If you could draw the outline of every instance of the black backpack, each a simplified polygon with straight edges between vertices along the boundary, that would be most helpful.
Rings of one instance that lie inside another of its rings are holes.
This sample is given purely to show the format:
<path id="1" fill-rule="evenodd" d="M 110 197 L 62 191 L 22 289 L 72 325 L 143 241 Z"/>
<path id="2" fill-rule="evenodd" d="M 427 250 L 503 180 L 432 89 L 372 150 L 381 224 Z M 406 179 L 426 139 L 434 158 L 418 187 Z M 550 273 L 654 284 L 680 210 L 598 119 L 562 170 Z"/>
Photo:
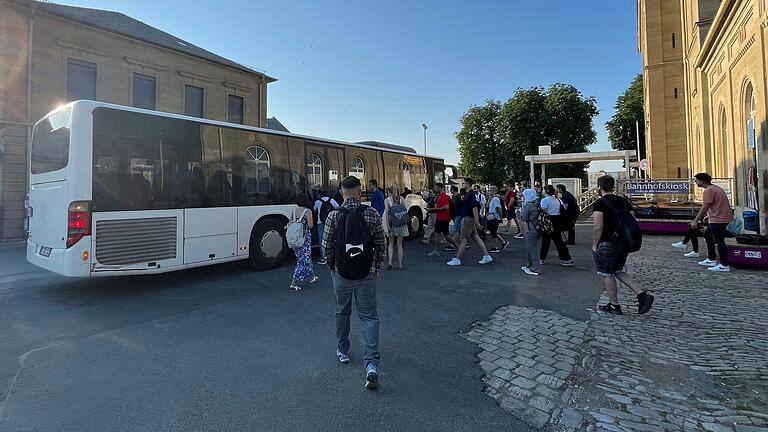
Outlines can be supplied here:
<path id="1" fill-rule="evenodd" d="M 321 204 L 319 211 L 319 218 L 321 224 L 325 224 L 328 216 L 335 209 L 329 197 L 327 201 L 320 198 Z"/>
<path id="2" fill-rule="evenodd" d="M 636 219 L 625 207 L 617 208 L 607 199 L 603 198 L 603 202 L 613 211 L 613 220 L 620 251 L 628 253 L 638 252 L 642 246 L 642 234 Z"/>
<path id="3" fill-rule="evenodd" d="M 375 252 L 375 246 L 373 238 L 367 227 L 363 214 L 365 206 L 358 206 L 352 209 L 340 207 L 337 214 L 336 234 L 334 256 L 332 266 L 344 280 L 358 280 L 366 278 L 369 274 L 373 263 Z"/>

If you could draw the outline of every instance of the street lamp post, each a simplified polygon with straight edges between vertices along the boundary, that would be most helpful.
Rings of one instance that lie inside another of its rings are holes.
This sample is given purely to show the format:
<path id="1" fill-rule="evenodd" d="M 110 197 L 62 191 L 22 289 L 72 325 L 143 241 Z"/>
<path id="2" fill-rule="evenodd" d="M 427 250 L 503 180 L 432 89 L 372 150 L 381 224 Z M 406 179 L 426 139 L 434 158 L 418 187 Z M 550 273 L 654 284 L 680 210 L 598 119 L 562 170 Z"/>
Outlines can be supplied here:
<path id="1" fill-rule="evenodd" d="M 424 123 L 422 123 L 422 125 L 424 132 L 424 154 L 428 153 L 427 152 L 427 132 L 428 126 Z"/>

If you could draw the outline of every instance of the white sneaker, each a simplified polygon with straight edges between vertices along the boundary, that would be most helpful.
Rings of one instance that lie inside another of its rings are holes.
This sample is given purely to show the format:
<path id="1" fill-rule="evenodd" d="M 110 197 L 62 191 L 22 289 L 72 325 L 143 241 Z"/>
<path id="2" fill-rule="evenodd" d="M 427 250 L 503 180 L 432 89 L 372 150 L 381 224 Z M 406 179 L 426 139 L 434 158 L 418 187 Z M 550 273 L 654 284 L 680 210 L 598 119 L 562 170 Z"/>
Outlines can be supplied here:
<path id="1" fill-rule="evenodd" d="M 539 274 L 533 271 L 526 267 L 522 267 L 522 269 L 526 274 L 534 276 L 538 276 Z"/>
<path id="2" fill-rule="evenodd" d="M 691 252 L 686 253 L 682 256 L 692 258 L 696 258 L 700 257 L 700 253 L 698 252 L 691 251 Z"/>
<path id="3" fill-rule="evenodd" d="M 717 272 L 730 272 L 730 267 L 728 266 L 723 266 L 722 264 L 718 264 L 714 266 L 707 269 L 710 271 Z"/>
<path id="4" fill-rule="evenodd" d="M 708 259 L 698 262 L 698 265 L 709 267 L 713 267 L 717 265 L 718 265 L 717 261 L 713 260 Z"/>
<path id="5" fill-rule="evenodd" d="M 479 262 L 480 265 L 489 263 L 493 261 L 492 257 L 490 255 L 486 255 L 482 257 L 482 258 Z"/>
<path id="6" fill-rule="evenodd" d="M 461 264 L 461 260 L 455 257 L 450 261 L 446 263 L 448 264 L 446 265 L 453 266 L 460 266 Z"/>
<path id="7" fill-rule="evenodd" d="M 671 245 L 674 248 L 682 249 L 686 249 L 687 247 L 687 245 L 681 242 L 678 242 Z"/>

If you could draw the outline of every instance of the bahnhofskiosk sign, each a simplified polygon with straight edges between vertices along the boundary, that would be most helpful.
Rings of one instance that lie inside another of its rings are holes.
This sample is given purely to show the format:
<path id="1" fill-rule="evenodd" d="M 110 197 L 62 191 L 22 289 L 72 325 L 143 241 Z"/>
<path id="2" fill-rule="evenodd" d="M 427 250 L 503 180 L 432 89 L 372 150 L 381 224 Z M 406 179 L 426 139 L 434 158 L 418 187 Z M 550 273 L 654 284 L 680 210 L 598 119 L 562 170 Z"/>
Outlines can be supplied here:
<path id="1" fill-rule="evenodd" d="M 626 181 L 626 192 L 629 194 L 671 194 L 686 195 L 690 194 L 690 181 L 686 180 L 661 181 L 647 180 L 636 181 L 634 180 Z"/>

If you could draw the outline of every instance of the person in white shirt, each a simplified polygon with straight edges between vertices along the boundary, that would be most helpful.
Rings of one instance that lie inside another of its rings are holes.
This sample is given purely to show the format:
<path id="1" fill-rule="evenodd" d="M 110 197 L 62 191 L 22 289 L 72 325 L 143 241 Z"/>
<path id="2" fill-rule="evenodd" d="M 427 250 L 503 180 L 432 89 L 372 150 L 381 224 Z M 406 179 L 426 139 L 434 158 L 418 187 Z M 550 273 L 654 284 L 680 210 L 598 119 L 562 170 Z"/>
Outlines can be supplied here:
<path id="1" fill-rule="evenodd" d="M 542 243 L 540 253 L 540 261 L 543 265 L 549 251 L 550 242 L 554 242 L 556 249 L 557 249 L 561 265 L 566 266 L 573 266 L 574 262 L 567 247 L 563 241 L 561 232 L 563 225 L 562 218 L 566 216 L 561 214 L 561 210 L 562 202 L 557 198 L 554 186 L 550 185 L 546 185 L 543 190 L 545 195 L 540 204 L 541 208 L 546 210 L 554 228 L 554 232 L 550 234 L 542 234 Z"/>
<path id="2" fill-rule="evenodd" d="M 482 225 L 482 229 L 478 230 L 478 234 L 483 241 L 487 240 L 486 239 L 487 225 L 487 219 L 486 215 L 487 209 L 487 200 L 486 195 L 482 193 L 480 185 L 475 185 L 473 189 L 476 195 L 476 199 L 480 206 L 479 211 L 480 224 Z"/>
<path id="3" fill-rule="evenodd" d="M 334 210 L 340 206 L 335 199 L 329 197 L 329 195 L 326 190 L 322 190 L 320 194 L 320 198 L 317 199 L 314 204 L 314 211 L 317 216 L 318 235 L 320 239 L 324 238 L 324 234 L 325 222 L 329 214 Z M 324 248 L 320 247 L 321 258 L 317 263 L 322 265 L 327 264 L 327 262 L 324 251 Z"/>

